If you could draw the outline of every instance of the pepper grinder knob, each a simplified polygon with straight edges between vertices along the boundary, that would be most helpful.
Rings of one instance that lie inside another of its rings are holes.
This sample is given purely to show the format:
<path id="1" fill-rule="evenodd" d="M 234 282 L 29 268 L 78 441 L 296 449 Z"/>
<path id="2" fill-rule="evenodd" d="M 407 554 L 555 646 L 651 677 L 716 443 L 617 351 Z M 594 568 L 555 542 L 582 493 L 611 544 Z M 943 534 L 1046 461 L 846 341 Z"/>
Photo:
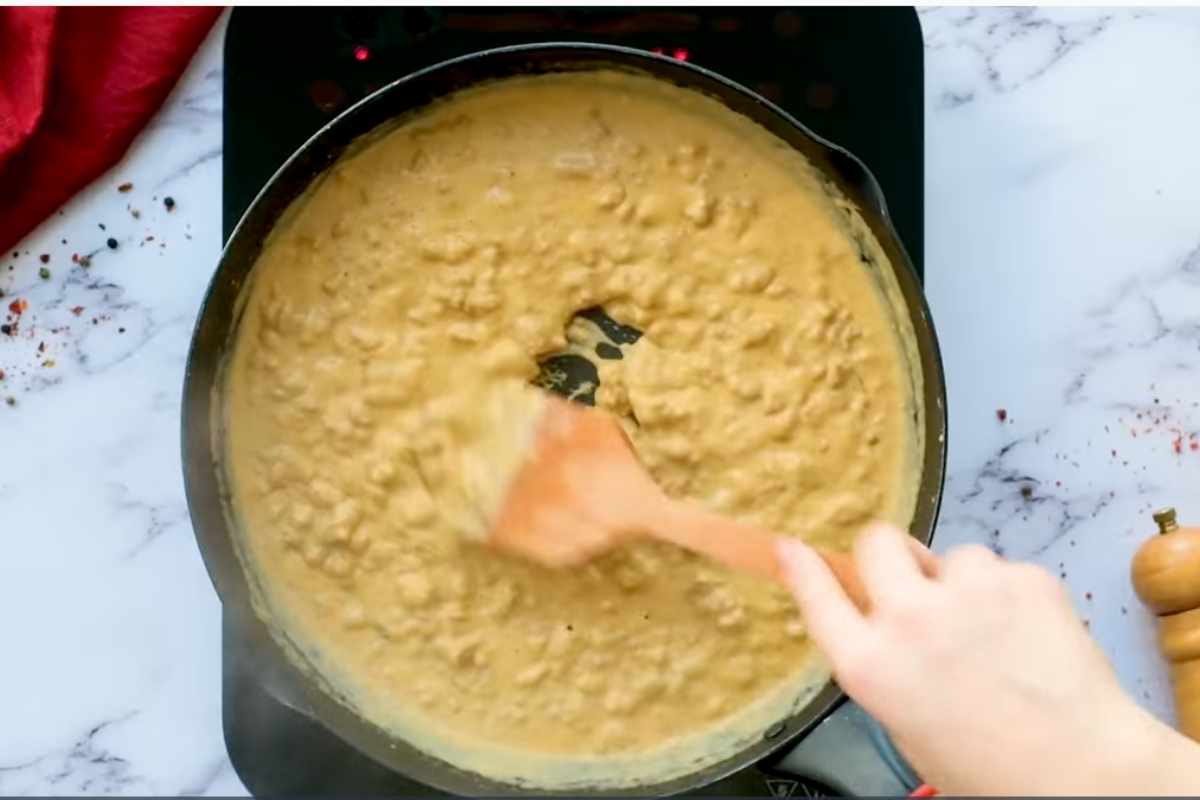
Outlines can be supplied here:
<path id="1" fill-rule="evenodd" d="M 1158 616 L 1158 640 L 1160 648 L 1168 662 L 1180 731 L 1200 742 L 1200 528 L 1179 527 L 1173 507 L 1154 512 L 1153 517 L 1159 529 L 1158 534 L 1145 542 L 1135 554 L 1131 568 L 1132 583 L 1141 600 Z"/>
<path id="2" fill-rule="evenodd" d="M 1159 527 L 1159 534 L 1166 534 L 1178 529 L 1176 514 L 1176 510 L 1172 507 L 1168 507 L 1154 512 L 1152 516 L 1154 520 Z"/>

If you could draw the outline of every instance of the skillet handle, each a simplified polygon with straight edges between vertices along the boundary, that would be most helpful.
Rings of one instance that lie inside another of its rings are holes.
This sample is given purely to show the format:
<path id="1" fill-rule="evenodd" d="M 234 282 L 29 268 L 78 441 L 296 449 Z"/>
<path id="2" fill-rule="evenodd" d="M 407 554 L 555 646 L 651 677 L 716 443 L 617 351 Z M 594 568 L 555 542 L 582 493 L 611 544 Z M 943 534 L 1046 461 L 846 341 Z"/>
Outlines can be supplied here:
<path id="1" fill-rule="evenodd" d="M 848 700 L 821 722 L 791 750 L 773 762 L 752 766 L 772 797 L 800 797 L 813 782 L 836 796 L 905 797 L 920 785 L 920 781 L 896 750 L 880 726 L 854 702 Z M 792 778 L 791 784 L 779 782 Z"/>

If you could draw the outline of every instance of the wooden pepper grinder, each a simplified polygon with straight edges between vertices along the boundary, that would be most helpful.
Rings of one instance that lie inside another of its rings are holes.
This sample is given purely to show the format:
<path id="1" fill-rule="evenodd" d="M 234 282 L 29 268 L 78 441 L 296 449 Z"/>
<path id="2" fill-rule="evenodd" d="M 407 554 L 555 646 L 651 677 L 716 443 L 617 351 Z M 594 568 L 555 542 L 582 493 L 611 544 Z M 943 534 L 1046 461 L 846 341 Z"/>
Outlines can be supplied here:
<path id="1" fill-rule="evenodd" d="M 1200 528 L 1184 528 L 1177 525 L 1175 509 L 1169 508 L 1154 513 L 1153 517 L 1160 533 L 1140 546 L 1132 562 L 1131 573 L 1133 585 L 1140 598 L 1159 618 L 1158 642 L 1168 662 L 1180 732 L 1200 742 Z"/>

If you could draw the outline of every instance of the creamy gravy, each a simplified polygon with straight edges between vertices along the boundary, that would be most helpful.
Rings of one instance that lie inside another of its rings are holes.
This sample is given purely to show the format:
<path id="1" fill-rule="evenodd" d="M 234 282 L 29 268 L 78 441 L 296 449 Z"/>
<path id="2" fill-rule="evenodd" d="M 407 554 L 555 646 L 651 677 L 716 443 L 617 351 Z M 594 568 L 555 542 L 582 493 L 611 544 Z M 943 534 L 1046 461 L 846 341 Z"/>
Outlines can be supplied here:
<path id="1" fill-rule="evenodd" d="M 269 613 L 309 650 L 321 673 L 362 715 L 438 756 L 492 777 L 555 787 L 637 784 L 664 779 L 730 755 L 790 712 L 828 678 L 786 594 L 667 545 L 639 541 L 577 571 L 553 571 L 495 553 L 458 534 L 477 522 L 448 512 L 471 486 L 453 454 L 481 434 L 470 423 L 495 384 L 535 379 L 539 355 L 595 347 L 598 333 L 571 319 L 595 304 L 646 334 L 618 360 L 599 360 L 598 404 L 623 418 L 640 457 L 669 494 L 815 542 L 841 547 L 868 518 L 910 521 L 917 486 L 920 419 L 907 350 L 911 333 L 890 309 L 887 287 L 860 260 L 860 244 L 882 264 L 877 244 L 804 158 L 754 124 L 706 98 L 647 78 L 600 72 L 511 79 L 464 92 L 418 114 L 339 160 L 278 226 L 258 261 L 226 380 L 227 471 L 245 559 L 262 588 Z"/>

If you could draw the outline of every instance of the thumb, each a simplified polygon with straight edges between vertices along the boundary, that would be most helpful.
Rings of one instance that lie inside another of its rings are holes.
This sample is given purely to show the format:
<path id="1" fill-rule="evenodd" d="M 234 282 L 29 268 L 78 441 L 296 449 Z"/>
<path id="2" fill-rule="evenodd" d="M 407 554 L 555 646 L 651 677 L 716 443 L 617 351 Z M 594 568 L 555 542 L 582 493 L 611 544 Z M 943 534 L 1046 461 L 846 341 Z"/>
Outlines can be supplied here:
<path id="1" fill-rule="evenodd" d="M 787 584 L 800 609 L 810 636 L 836 669 L 851 647 L 865 639 L 869 633 L 867 621 L 844 591 L 837 579 L 818 553 L 800 540 L 784 538 L 778 542 L 778 553 Z"/>

